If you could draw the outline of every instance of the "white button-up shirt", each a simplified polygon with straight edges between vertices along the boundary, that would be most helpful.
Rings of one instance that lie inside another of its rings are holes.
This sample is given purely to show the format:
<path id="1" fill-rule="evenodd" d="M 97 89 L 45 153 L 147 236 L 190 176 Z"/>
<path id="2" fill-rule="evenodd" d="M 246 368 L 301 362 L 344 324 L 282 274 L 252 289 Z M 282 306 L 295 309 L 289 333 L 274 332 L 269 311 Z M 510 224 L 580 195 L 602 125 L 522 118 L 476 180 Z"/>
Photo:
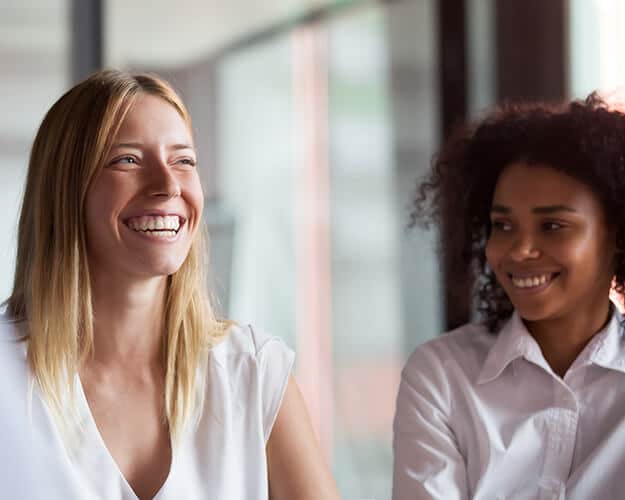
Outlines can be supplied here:
<path id="1" fill-rule="evenodd" d="M 394 425 L 394 467 L 393 500 L 441 499 L 448 500 L 472 498 L 478 500 L 513 499 L 539 499 L 604 500 L 625 498 L 625 343 L 621 313 L 615 312 L 607 326 L 593 337 L 562 379 L 554 373 L 542 355 L 541 349 L 515 312 L 497 336 L 488 333 L 482 325 L 469 324 L 420 346 L 412 355 L 403 370 Z"/>

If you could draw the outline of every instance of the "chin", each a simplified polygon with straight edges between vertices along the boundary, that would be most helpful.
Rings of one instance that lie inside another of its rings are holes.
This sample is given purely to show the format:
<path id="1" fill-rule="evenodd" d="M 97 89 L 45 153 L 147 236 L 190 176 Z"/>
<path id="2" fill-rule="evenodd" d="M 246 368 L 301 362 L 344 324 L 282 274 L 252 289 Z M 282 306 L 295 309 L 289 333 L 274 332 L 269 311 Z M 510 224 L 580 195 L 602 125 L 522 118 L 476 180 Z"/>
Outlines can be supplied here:
<path id="1" fill-rule="evenodd" d="M 522 310 L 517 310 L 518 314 L 519 314 L 520 318 L 526 321 L 535 322 L 543 321 L 549 319 L 548 315 L 532 312 L 528 313 Z"/>
<path id="2" fill-rule="evenodd" d="M 533 322 L 542 321 L 553 319 L 557 316 L 546 304 L 538 304 L 534 305 L 522 304 L 513 304 L 520 317 L 524 320 Z"/>
<path id="3" fill-rule="evenodd" d="M 153 263 L 145 262 L 142 268 L 142 274 L 155 277 L 162 276 L 169 276 L 176 273 L 180 269 L 182 265 L 183 261 L 175 261 L 173 262 L 165 262 Z"/>

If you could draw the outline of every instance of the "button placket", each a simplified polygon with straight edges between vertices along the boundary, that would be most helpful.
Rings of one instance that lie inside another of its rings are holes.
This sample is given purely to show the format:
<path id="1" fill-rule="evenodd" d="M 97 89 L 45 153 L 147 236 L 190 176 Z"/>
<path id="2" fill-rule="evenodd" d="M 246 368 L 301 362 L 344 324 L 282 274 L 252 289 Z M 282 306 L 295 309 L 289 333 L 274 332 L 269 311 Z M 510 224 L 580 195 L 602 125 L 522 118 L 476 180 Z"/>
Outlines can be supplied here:
<path id="1" fill-rule="evenodd" d="M 565 489 L 566 481 L 570 473 L 574 453 L 579 416 L 577 399 L 570 389 L 561 381 L 556 381 L 554 388 L 554 406 L 547 411 L 545 421 L 546 441 L 543 477 L 545 488 L 549 490 L 552 498 L 559 498 Z"/>

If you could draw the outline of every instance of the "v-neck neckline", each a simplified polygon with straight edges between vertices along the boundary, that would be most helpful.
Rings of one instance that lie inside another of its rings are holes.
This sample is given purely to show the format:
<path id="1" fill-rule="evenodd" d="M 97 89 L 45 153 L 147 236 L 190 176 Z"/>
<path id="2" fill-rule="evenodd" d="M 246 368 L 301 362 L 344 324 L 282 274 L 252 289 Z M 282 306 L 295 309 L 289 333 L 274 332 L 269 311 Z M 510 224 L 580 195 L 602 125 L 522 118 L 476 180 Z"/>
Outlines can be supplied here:
<path id="1" fill-rule="evenodd" d="M 88 402 L 80 376 L 77 373 L 76 378 L 77 390 L 82 408 L 83 418 L 89 428 L 85 430 L 95 436 L 95 440 L 108 461 L 115 471 L 127 493 L 131 495 L 132 500 L 139 500 L 138 495 L 130 485 L 127 479 L 121 470 L 117 462 L 110 452 L 98 427 Z M 164 490 L 172 475 L 176 461 L 176 452 L 170 437 L 171 458 L 167 476 L 151 500 L 159 500 L 159 497 Z"/>

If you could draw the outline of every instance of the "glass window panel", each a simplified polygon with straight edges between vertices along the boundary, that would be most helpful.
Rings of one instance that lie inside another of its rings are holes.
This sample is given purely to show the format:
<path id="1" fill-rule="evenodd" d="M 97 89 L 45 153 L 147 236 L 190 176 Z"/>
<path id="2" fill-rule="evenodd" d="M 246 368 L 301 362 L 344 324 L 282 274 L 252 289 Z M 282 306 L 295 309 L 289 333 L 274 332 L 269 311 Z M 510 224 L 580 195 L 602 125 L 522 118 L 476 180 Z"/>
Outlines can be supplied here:
<path id="1" fill-rule="evenodd" d="M 234 222 L 231 278 L 229 296 L 229 316 L 241 320 L 253 321 L 270 331 L 283 335 L 291 346 L 295 346 L 295 312 L 294 197 L 295 168 L 294 157 L 291 67 L 291 37 L 285 36 L 241 52 L 224 60 L 217 69 L 218 184 L 219 197 Z"/>
<path id="2" fill-rule="evenodd" d="M 581 98 L 596 90 L 612 93 L 618 91 L 622 97 L 625 84 L 625 32 L 623 28 L 625 21 L 625 4 L 620 0 L 570 0 L 569 11 L 569 89 L 572 97 Z"/>
<path id="3" fill-rule="evenodd" d="M 467 92 L 468 96 L 467 103 L 469 118 L 480 114 L 493 105 L 496 99 L 496 68 L 495 64 L 496 54 L 494 15 L 495 7 L 494 0 L 469 0 L 465 3 L 466 15 L 467 47 Z"/>
<path id="4" fill-rule="evenodd" d="M 0 223 L 3 229 L 0 239 L 0 301 L 9 296 L 12 287 L 14 261 L 17 242 L 17 224 L 30 147 L 37 129 L 45 113 L 56 99 L 66 90 L 70 79 L 69 57 L 70 47 L 70 23 L 69 16 L 70 2 L 66 0 L 4 0 L 0 5 L 0 66 L 2 73 L 0 80 L 0 178 Z"/>
<path id="5" fill-rule="evenodd" d="M 330 110 L 332 201 L 332 322 L 334 354 L 336 476 L 342 493 L 346 498 L 385 498 L 390 490 L 389 472 L 391 468 L 390 433 L 395 394 L 401 365 L 397 352 L 402 343 L 403 330 L 400 295 L 399 238 L 400 223 L 395 212 L 394 175 L 389 53 L 382 10 L 376 7 L 330 22 Z"/>
<path id="6" fill-rule="evenodd" d="M 400 371 L 406 356 L 415 345 L 439 333 L 440 326 L 439 281 L 432 234 L 420 232 L 407 234 L 408 206 L 419 170 L 429 163 L 437 124 L 434 93 L 433 11 L 429 2 L 401 2 L 391 7 L 370 7 L 329 22 L 330 127 L 332 256 L 332 334 L 334 350 L 334 381 L 335 415 L 334 444 L 336 476 L 344 498 L 390 499 L 392 462 L 392 419 Z"/>
<path id="7" fill-rule="evenodd" d="M 429 163 L 437 136 L 433 6 L 430 2 L 402 2 L 389 6 L 369 5 L 231 54 L 220 62 L 217 71 L 217 162 L 219 199 L 234 222 L 229 316 L 239 319 L 249 319 L 282 336 L 299 351 L 296 372 L 344 498 L 390 499 L 392 459 L 391 443 L 394 402 L 402 363 L 414 346 L 441 332 L 440 281 L 433 233 L 406 230 L 409 203 L 416 179 Z M 317 380 L 310 383 L 310 372 L 317 373 Z"/>

